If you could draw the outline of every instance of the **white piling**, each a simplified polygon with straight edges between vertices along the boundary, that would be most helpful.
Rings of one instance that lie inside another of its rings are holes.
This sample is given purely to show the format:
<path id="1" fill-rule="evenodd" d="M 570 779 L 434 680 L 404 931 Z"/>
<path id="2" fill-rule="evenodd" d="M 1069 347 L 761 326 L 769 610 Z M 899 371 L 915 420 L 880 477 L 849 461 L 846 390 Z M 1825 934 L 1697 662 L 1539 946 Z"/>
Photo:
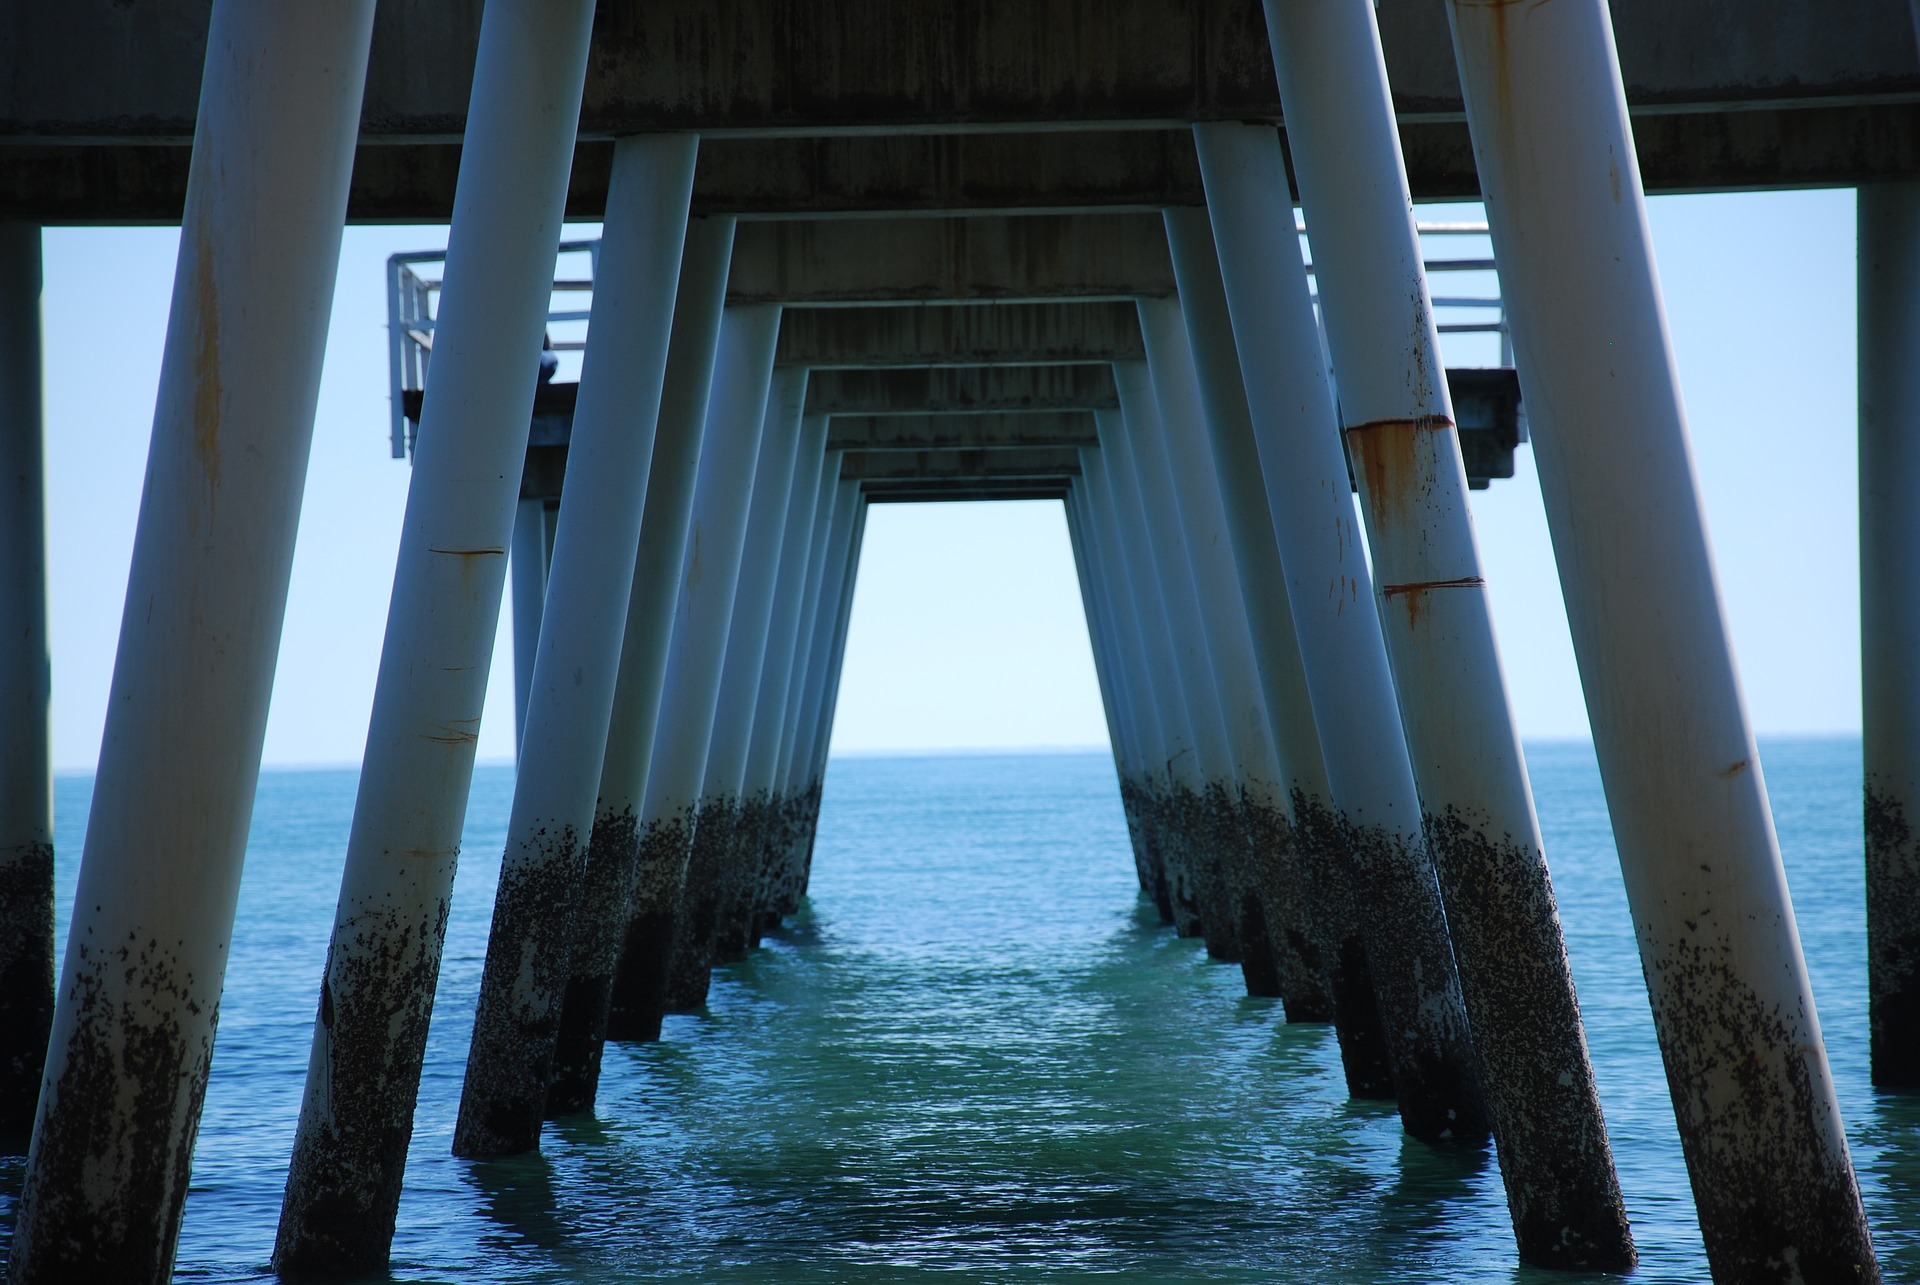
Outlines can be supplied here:
<path id="1" fill-rule="evenodd" d="M 1608 10 L 1603 0 L 1498 7 L 1449 1 L 1457 61 L 1590 722 L 1709 1262 L 1717 1279 L 1868 1280 L 1877 1275 L 1712 565 Z"/>

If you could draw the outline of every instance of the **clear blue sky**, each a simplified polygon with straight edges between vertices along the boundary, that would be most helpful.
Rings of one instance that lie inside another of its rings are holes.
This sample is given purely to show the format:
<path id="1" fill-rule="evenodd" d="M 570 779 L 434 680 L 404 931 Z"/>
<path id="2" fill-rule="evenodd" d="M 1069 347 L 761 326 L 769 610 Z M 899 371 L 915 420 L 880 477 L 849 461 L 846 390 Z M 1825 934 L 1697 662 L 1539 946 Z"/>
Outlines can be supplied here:
<path id="1" fill-rule="evenodd" d="M 1656 198 L 1651 213 L 1713 539 L 1751 712 L 1761 733 L 1846 731 L 1859 728 L 1855 458 L 1853 193 L 1845 191 Z M 870 519 L 834 745 L 845 750 L 1092 744 L 1105 736 L 1063 520 L 1057 504 L 885 506 Z M 51 229 L 45 235 L 48 452 L 55 763 L 87 770 L 97 756 L 150 425 L 178 234 L 163 229 Z M 383 264 L 388 253 L 444 245 L 444 228 L 349 228 L 344 247 L 266 758 L 276 764 L 357 762 L 363 746 L 409 469 L 388 457 Z M 1512 694 L 1526 735 L 1585 735 L 1585 721 L 1529 451 L 1522 447 L 1518 477 L 1476 495 L 1476 512 Z M 510 640 L 502 632 L 479 750 L 485 759 L 511 757 Z"/>

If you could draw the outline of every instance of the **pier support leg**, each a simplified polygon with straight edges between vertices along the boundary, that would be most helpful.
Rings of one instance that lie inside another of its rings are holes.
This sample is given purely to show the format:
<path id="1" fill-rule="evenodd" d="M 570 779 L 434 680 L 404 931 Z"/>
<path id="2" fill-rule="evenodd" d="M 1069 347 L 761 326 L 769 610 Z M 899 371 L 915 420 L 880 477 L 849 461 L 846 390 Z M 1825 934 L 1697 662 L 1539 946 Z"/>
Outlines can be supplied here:
<path id="1" fill-rule="evenodd" d="M 1328 776 L 1354 865 L 1374 992 L 1385 1024 L 1403 1122 L 1410 1133 L 1425 1140 L 1485 1141 L 1489 1127 L 1440 893 L 1421 825 L 1420 808 L 1355 512 L 1277 140 L 1271 154 L 1248 155 L 1248 168 L 1203 167 L 1212 224 L 1256 442 Z"/>
<path id="2" fill-rule="evenodd" d="M 1533 434 L 1545 505 L 1629 901 L 1709 1262 L 1717 1280 L 1870 1280 L 1878 1277 L 1731 650 L 1704 524 L 1608 11 L 1602 0 L 1499 7 L 1448 3 L 1469 123 Z"/>
<path id="3" fill-rule="evenodd" d="M 788 512 L 793 500 L 793 475 L 803 441 L 822 452 L 826 434 L 826 417 L 802 418 L 808 372 L 802 367 L 774 371 L 764 411 L 765 422 L 741 555 L 702 790 L 701 816 L 717 818 L 704 836 L 697 829 L 694 840 L 695 865 L 690 865 L 670 983 L 670 1004 L 695 1011 L 704 1006 L 714 963 L 744 958 L 750 924 L 735 921 L 746 895 L 744 836 L 745 773 Z"/>
<path id="4" fill-rule="evenodd" d="M 690 529 L 696 475 L 706 421 L 734 233 L 731 218 L 692 219 L 683 252 L 633 580 L 582 893 L 577 908 L 567 995 L 563 1004 L 548 1095 L 549 1116 L 592 1109 L 604 1043 L 607 1037 L 636 1038 L 619 1025 L 612 1007 L 614 973 L 625 941 L 641 845 L 649 841 L 639 824 L 658 723 L 675 612 Z"/>
<path id="5" fill-rule="evenodd" d="M 362 771 L 273 1262 L 283 1275 L 345 1275 L 383 1271 L 391 1245 L 503 588 L 507 546 L 513 525 L 584 76 L 593 5 L 587 1 L 491 0 L 484 12 L 436 334 L 432 393 L 424 405 Z"/>
<path id="6" fill-rule="evenodd" d="M 454 1141 L 455 1154 L 472 1157 L 518 1154 L 537 1149 L 560 1012 L 570 972 L 575 911 L 580 898 L 635 563 L 694 172 L 696 135 L 633 136 L 616 143 L 569 459 L 571 478 L 560 507 L 543 629 Z"/>
<path id="7" fill-rule="evenodd" d="M 530 702 L 548 578 L 545 499 L 521 497 L 517 505 L 510 549 L 511 601 L 514 676 L 515 680 L 515 754 L 524 739 L 527 713 Z"/>
<path id="8" fill-rule="evenodd" d="M 1138 304 L 1139 319 L 1162 415 L 1164 467 L 1176 492 L 1199 597 L 1239 780 L 1234 806 L 1237 831 L 1247 836 L 1241 877 L 1234 881 L 1234 911 L 1242 931 L 1242 954 L 1250 994 L 1293 995 L 1303 1012 L 1317 1012 L 1324 1019 L 1328 1003 L 1324 979 L 1299 949 L 1313 928 L 1286 810 L 1285 771 L 1273 737 L 1260 666 L 1256 656 L 1232 529 L 1229 525 L 1181 301 L 1143 298 Z M 1270 523 L 1264 533 L 1266 545 L 1273 546 Z M 1257 516 L 1267 521 L 1264 503 Z"/>
<path id="9" fill-rule="evenodd" d="M 1069 494 L 1070 530 L 1078 556 L 1086 563 L 1085 587 L 1091 620 L 1099 619 L 1108 635 L 1115 662 L 1125 694 L 1120 707 L 1133 735 L 1133 770 L 1122 786 L 1140 883 L 1166 925 L 1174 924 L 1168 877 L 1157 827 L 1168 759 L 1161 712 L 1129 578 L 1117 570 L 1106 517 L 1102 463 L 1095 447 L 1079 450 L 1082 473 Z"/>
<path id="10" fill-rule="evenodd" d="M 1920 1090 L 1920 672 L 1914 661 L 1920 650 L 1920 504 L 1914 488 L 1920 487 L 1920 184 L 1865 185 L 1858 191 L 1859 477 L 1865 840 L 1872 1082 L 1882 1089 Z"/>
<path id="11" fill-rule="evenodd" d="M 797 911 L 806 888 L 811 829 L 817 810 L 820 782 L 814 777 L 811 753 L 829 671 L 830 658 L 857 552 L 857 533 L 865 514 L 858 482 L 840 479 L 836 459 L 824 473 L 831 487 L 833 511 L 806 608 L 805 655 L 798 667 L 775 775 L 782 798 L 777 841 L 774 909 L 784 916 Z"/>
<path id="12" fill-rule="evenodd" d="M 211 1056 L 307 467 L 371 31 L 372 2 L 322 6 L 216 5 L 211 19 L 186 204 L 144 488 L 92 808 L 9 1265 L 12 1282 L 166 1281 L 171 1271 Z M 18 314 L 22 282 L 13 282 L 7 310 Z"/>
<path id="13" fill-rule="evenodd" d="M 41 324 L 41 231 L 35 224 L 0 223 L 0 619 L 8 622 L 0 631 L 0 1153 L 25 1154 L 33 1127 L 54 1007 L 54 867 L 49 739 L 50 662 L 47 633 L 43 395 Z"/>
<path id="14" fill-rule="evenodd" d="M 755 305 L 726 309 L 711 384 L 712 391 L 696 480 L 691 521 L 659 717 L 640 822 L 641 846 L 623 954 L 615 974 L 614 1008 L 624 1038 L 657 1038 L 661 1016 L 667 1011 L 669 963 L 701 805 L 702 791 L 760 447 L 780 315 L 779 305 Z"/>
<path id="15" fill-rule="evenodd" d="M 1626 1271 L 1637 1261 L 1595 1083 L 1517 729 L 1512 718 L 1467 496 L 1468 491 L 1373 9 L 1367 0 L 1321 0 L 1312 4 L 1268 3 L 1267 12 L 1295 171 L 1311 233 L 1321 306 L 1376 576 L 1381 617 L 1435 868 L 1438 873 L 1521 1261 L 1549 1267 Z M 1245 147 L 1274 148 L 1270 127 L 1197 125 L 1198 144 L 1231 166 Z"/>
<path id="16" fill-rule="evenodd" d="M 831 518 L 831 501 L 838 477 L 840 452 L 826 452 L 827 419 L 816 416 L 804 425 L 775 582 L 775 596 L 766 633 L 766 650 L 754 705 L 742 795 L 743 814 L 740 859 L 746 879 L 744 904 L 735 912 L 745 934 L 737 947 L 743 954 L 757 945 L 765 929 L 778 923 L 780 916 L 773 906 L 775 820 L 780 813 L 775 777 L 786 727 L 787 705 L 801 643 L 802 614 L 812 562 L 819 556 Z"/>
<path id="17" fill-rule="evenodd" d="M 799 891 L 804 896 L 809 879 L 841 677 L 843 672 L 846 648 L 868 508 L 867 503 L 856 491 L 845 559 L 832 618 L 833 629 L 824 659 L 817 716 L 805 730 L 807 740 L 804 759 L 806 787 L 800 827 L 795 840 L 795 862 L 799 871 Z"/>
<path id="18" fill-rule="evenodd" d="M 1168 597 L 1155 556 L 1131 454 L 1125 412 L 1099 411 L 1101 445 L 1097 452 L 1083 452 L 1083 460 L 1099 464 L 1094 507 L 1105 519 L 1104 546 L 1112 551 L 1114 572 L 1127 577 L 1152 674 L 1154 691 L 1161 701 L 1161 727 L 1169 733 L 1163 786 L 1155 821 L 1176 933 L 1183 937 L 1199 936 L 1204 929 L 1200 866 L 1207 853 L 1195 819 L 1205 795 L 1207 778 L 1194 709 L 1195 692 L 1182 669 L 1180 644 L 1172 619 L 1176 609 Z M 1134 398 L 1147 404 L 1137 412 L 1143 418 L 1154 418 L 1150 392 L 1138 378 L 1133 383 Z"/>

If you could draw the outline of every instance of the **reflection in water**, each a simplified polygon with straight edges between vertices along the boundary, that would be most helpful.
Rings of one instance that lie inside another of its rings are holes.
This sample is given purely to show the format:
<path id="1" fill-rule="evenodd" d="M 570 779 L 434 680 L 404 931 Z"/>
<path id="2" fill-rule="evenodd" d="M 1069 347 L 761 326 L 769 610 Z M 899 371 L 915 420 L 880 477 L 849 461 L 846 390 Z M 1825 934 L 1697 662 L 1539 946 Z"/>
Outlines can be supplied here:
<path id="1" fill-rule="evenodd" d="M 480 1282 L 1012 1280 L 1106 1274 L 1131 1281 L 1470 1282 L 1585 1285 L 1600 1279 L 1518 1269 L 1492 1154 L 1433 1149 L 1404 1138 L 1391 1104 L 1348 1102 L 1330 1027 L 1286 1025 L 1277 1003 L 1245 998 L 1238 973 L 1164 930 L 1137 895 L 1109 759 L 1087 755 L 836 761 L 829 779 L 809 906 L 763 950 L 718 974 L 707 1014 L 669 1018 L 662 1042 L 609 1048 L 597 1114 L 553 1123 L 538 1157 L 478 1164 L 452 1159 L 450 1143 L 512 784 L 507 770 L 477 776 L 395 1248 L 395 1280 Z M 177 1277 L 184 1281 L 265 1280 L 355 785 L 352 773 L 273 773 L 263 778 Z M 1633 1285 L 1703 1279 L 1702 1255 L 1590 749 L 1536 745 L 1529 754 L 1596 1069 L 1643 1263 Z M 1834 1069 L 1888 1279 L 1920 1279 L 1920 1099 L 1873 1096 L 1865 1086 L 1857 741 L 1767 745 L 1768 777 Z M 88 782 L 65 777 L 57 793 L 63 912 L 70 900 Z M 0 1161 L 0 1235 L 9 1229 L 19 1164 Z"/>

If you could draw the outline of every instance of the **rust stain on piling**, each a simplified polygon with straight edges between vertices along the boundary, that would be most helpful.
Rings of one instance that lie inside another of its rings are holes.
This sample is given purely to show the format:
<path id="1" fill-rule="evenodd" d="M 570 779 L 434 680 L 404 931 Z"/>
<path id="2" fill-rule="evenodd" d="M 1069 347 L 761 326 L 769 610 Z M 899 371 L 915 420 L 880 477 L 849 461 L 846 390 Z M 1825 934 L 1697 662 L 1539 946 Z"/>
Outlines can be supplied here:
<path id="1" fill-rule="evenodd" d="M 1471 576 L 1431 581 L 1409 582 L 1381 586 L 1382 599 L 1390 602 L 1397 598 L 1403 601 L 1410 625 L 1418 625 L 1424 608 L 1426 596 L 1432 590 L 1455 588 L 1484 588 L 1484 578 Z"/>
<path id="2" fill-rule="evenodd" d="M 1433 487 L 1437 473 L 1430 434 L 1454 430 L 1454 422 L 1443 414 L 1378 419 L 1347 426 L 1345 434 L 1361 476 L 1365 500 L 1375 524 L 1385 524 L 1397 516 L 1404 519 L 1410 506 Z"/>

